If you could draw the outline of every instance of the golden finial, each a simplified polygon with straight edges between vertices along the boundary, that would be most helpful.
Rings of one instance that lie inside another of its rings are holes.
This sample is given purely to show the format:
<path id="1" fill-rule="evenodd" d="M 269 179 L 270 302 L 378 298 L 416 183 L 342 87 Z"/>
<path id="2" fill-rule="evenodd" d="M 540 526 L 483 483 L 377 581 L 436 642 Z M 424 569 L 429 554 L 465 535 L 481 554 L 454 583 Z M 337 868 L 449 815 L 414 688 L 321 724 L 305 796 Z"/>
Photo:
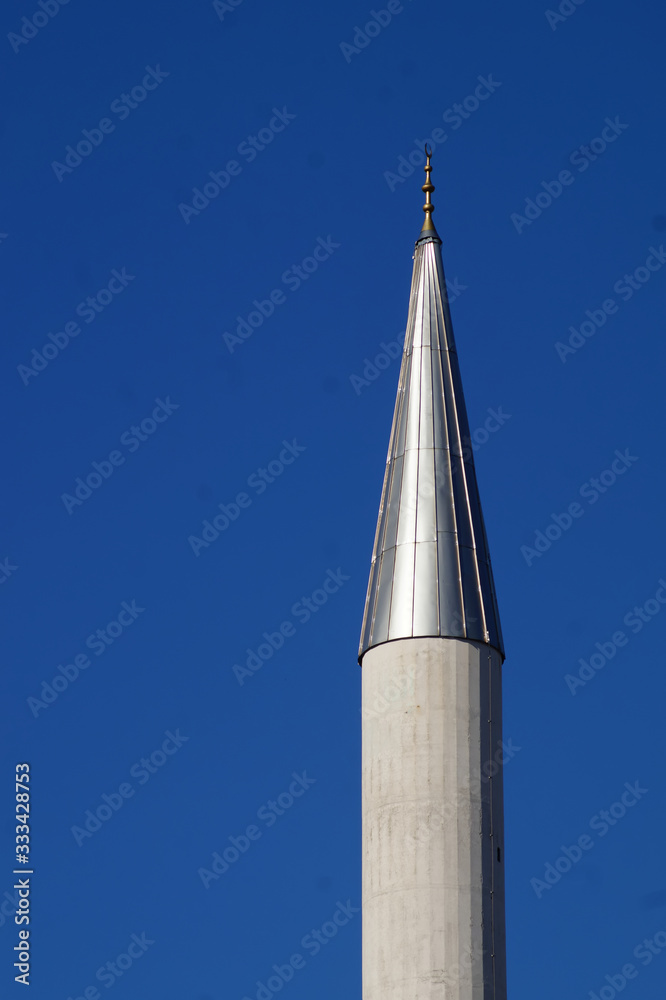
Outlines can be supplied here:
<path id="1" fill-rule="evenodd" d="M 432 219 L 432 214 L 434 210 L 434 206 L 431 201 L 431 194 L 435 189 L 431 182 L 430 175 L 432 169 L 431 164 L 432 148 L 429 149 L 427 144 L 425 145 L 426 163 L 424 169 L 426 176 L 426 183 L 421 187 L 426 196 L 426 201 L 422 209 L 426 214 L 425 220 L 422 228 L 422 232 L 432 231 L 436 232 Z"/>

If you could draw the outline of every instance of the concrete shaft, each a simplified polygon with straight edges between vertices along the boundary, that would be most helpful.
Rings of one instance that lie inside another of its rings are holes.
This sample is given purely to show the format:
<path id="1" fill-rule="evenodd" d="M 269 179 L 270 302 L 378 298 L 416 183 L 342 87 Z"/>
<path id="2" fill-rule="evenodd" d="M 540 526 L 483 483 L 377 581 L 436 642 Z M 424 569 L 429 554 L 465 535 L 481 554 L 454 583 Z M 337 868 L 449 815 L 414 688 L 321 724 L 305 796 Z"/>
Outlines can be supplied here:
<path id="1" fill-rule="evenodd" d="M 506 1000 L 501 699 L 501 660 L 498 652 L 485 644 L 450 638 L 407 638 L 373 647 L 364 655 L 362 664 L 363 928 L 363 1000 Z"/>

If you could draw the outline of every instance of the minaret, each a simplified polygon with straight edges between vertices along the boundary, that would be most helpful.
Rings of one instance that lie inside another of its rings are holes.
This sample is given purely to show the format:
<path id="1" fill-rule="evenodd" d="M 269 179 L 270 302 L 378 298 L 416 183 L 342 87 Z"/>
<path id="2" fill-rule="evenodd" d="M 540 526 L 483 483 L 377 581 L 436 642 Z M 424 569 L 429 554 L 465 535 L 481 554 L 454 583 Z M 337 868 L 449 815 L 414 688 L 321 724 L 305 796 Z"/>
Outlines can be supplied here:
<path id="1" fill-rule="evenodd" d="M 432 220 L 430 153 L 426 147 L 425 220 L 415 248 L 408 321 L 373 554 L 359 654 L 362 671 L 363 929 L 363 1000 L 506 1000 L 504 882 L 501 667 L 504 657 L 494 585 L 480 503 L 441 257 L 441 242 Z"/>

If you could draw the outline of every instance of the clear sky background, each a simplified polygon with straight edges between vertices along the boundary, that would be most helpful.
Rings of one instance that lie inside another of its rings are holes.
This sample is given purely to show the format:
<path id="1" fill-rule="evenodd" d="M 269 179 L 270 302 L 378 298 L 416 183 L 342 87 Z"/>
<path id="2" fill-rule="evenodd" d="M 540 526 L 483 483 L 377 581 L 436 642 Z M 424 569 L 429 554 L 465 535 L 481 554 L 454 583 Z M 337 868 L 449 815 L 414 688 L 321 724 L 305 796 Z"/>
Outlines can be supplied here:
<path id="1" fill-rule="evenodd" d="M 512 1000 L 611 997 L 623 965 L 635 966 L 622 992 L 626 1000 L 662 1000 L 666 969 L 666 901 L 663 752 L 665 591 L 663 420 L 666 211 L 663 96 L 664 12 L 660 4 L 588 0 L 555 19 L 538 3 L 392 3 L 392 18 L 363 3 L 176 2 L 71 2 L 44 18 L 36 0 L 7 0 L 2 13 L 2 181 L 0 197 L 2 504 L 0 538 L 3 671 L 0 976 L 4 996 L 22 991 L 13 980 L 13 765 L 28 760 L 32 769 L 32 994 L 35 1000 L 101 995 L 138 1000 L 271 1000 L 259 988 L 297 953 L 303 962 L 278 992 L 288 1000 L 360 997 L 360 676 L 356 654 L 399 366 L 394 346 L 406 322 L 413 247 L 422 222 L 420 148 L 433 136 L 435 204 L 505 638 L 505 735 L 518 749 L 505 768 L 509 994 Z M 238 670 L 285 622 L 284 643 L 255 672 Z M 350 918 L 317 952 L 310 934 L 340 915 L 341 902 Z M 108 970 L 134 936 L 144 942 L 121 977 Z M 590 844 L 570 866 L 563 852 L 584 837 Z M 229 869 L 211 878 L 214 852 L 226 852 Z M 303 604 L 334 578 L 325 604 Z"/>

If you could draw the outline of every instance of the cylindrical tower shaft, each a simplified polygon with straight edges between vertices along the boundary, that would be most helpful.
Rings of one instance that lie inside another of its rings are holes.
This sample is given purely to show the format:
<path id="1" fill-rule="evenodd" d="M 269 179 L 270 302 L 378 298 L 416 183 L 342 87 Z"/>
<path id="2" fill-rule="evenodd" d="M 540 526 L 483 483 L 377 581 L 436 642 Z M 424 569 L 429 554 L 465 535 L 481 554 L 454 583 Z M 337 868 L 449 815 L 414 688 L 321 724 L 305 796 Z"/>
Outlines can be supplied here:
<path id="1" fill-rule="evenodd" d="M 363 798 L 363 1000 L 506 1000 L 504 902 L 504 849 L 503 838 L 501 660 L 499 653 L 488 645 L 459 638 L 406 638 L 374 647 L 364 655 L 362 672 L 363 710 L 362 792 Z"/>

